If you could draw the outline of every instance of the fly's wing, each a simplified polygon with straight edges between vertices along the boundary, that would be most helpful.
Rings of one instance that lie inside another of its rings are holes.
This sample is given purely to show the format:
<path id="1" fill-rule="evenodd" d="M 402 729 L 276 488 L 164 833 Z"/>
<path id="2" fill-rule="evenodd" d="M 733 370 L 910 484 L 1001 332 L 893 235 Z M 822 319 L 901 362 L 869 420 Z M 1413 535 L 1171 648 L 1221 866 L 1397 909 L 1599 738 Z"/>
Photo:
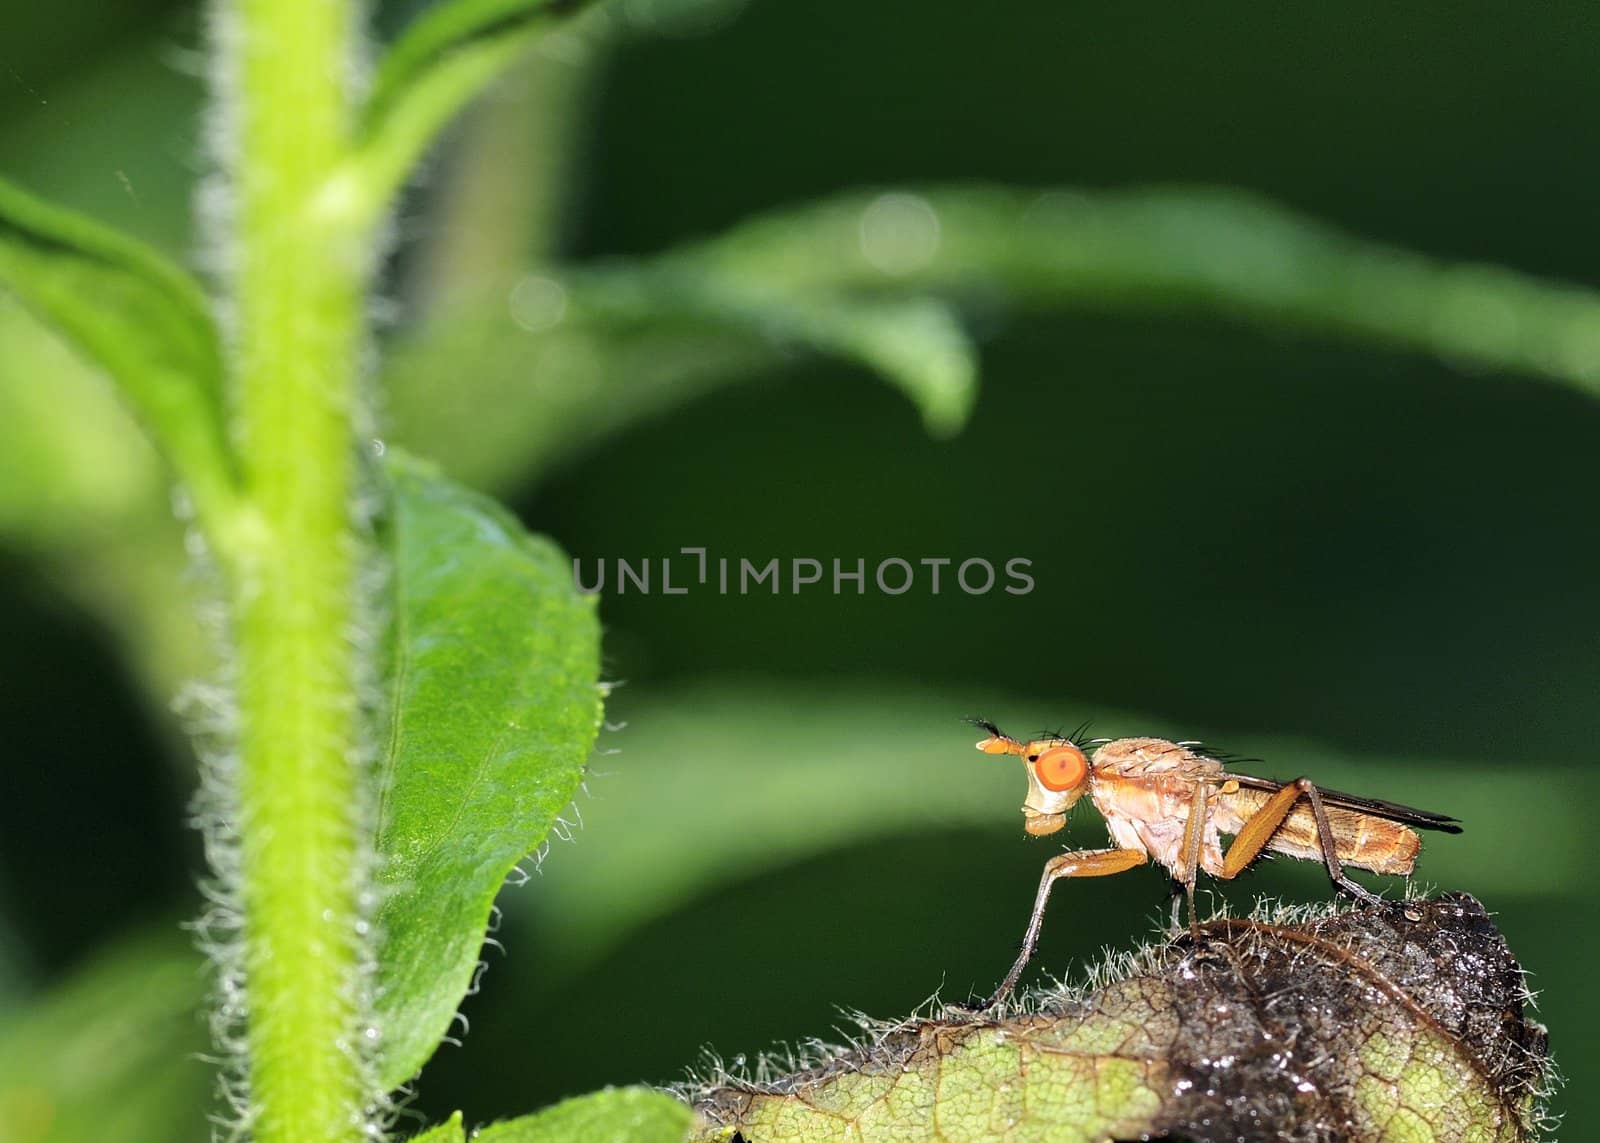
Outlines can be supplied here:
<path id="1" fill-rule="evenodd" d="M 1463 828 L 1456 818 L 1383 800 L 1351 795 L 1317 785 L 1317 791 L 1325 805 L 1378 817 L 1416 827 L 1452 833 L 1461 833 Z M 1241 787 L 1272 792 L 1282 789 L 1286 783 L 1271 779 L 1248 775 L 1227 773 L 1220 776 L 1223 781 L 1237 781 Z"/>
<path id="2" fill-rule="evenodd" d="M 1412 827 L 1459 832 L 1460 826 L 1450 817 L 1387 802 L 1348 795 L 1316 787 L 1339 860 L 1344 865 L 1385 874 L 1408 875 L 1412 873 L 1422 842 Z M 1299 798 L 1265 843 L 1267 849 L 1301 859 L 1324 859 L 1316 812 L 1308 799 Z M 1220 830 L 1237 834 L 1242 825 L 1265 807 L 1273 794 L 1288 785 L 1271 779 L 1228 773 L 1222 779 L 1239 783 L 1237 792 L 1219 801 L 1218 809 L 1228 812 L 1216 814 Z"/>

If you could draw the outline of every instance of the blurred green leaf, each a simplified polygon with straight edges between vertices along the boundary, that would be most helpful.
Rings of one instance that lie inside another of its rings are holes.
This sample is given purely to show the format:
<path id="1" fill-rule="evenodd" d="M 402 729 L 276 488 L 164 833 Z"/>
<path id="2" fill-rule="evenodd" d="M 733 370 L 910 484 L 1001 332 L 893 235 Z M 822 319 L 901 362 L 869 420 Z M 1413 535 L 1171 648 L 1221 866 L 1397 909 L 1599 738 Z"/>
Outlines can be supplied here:
<path id="1" fill-rule="evenodd" d="M 199 957 L 174 929 L 122 941 L 27 1009 L 8 1017 L 0 1034 L 0 1136 L 12 1143 L 94 1143 L 104 1141 L 202 1138 L 213 1070 L 197 1057 L 208 1043 L 200 1010 L 205 986 Z"/>
<path id="2" fill-rule="evenodd" d="M 174 66 L 172 52 L 180 26 L 164 19 L 124 25 L 124 33 L 87 43 L 73 40 L 56 41 L 76 57 L 70 69 L 50 75 L 47 89 L 32 92 L 40 98 L 21 98 L 32 85 L 15 88 L 0 126 L 0 170 L 23 175 L 31 194 L 87 216 L 178 257 L 193 247 L 193 197 L 205 164 L 180 160 L 172 146 L 153 144 L 154 139 L 192 139 L 207 83 L 197 68 Z M 94 35 L 85 24 L 59 7 L 39 14 L 42 19 Z M 31 46 L 23 72 L 38 65 Z M 7 29 L 17 44 L 23 41 L 14 22 Z"/>
<path id="3" fill-rule="evenodd" d="M 937 290 L 986 305 L 1009 302 L 1037 309 L 1054 307 L 1206 309 L 1271 325 L 1296 327 L 1436 354 L 1444 359 L 1554 380 L 1600 395 L 1600 293 L 1495 266 L 1444 262 L 1352 236 L 1250 193 L 1217 188 L 1171 188 L 1099 193 L 1062 189 L 1041 192 L 989 187 L 939 187 L 913 192 L 856 193 L 753 220 L 678 256 L 726 275 L 724 280 L 792 290 Z"/>
<path id="4" fill-rule="evenodd" d="M 383 366 L 393 439 L 430 456 L 465 483 L 484 489 L 506 488 L 533 473 L 540 473 L 623 428 L 674 408 L 735 379 L 760 377 L 774 360 L 775 345 L 749 334 L 699 328 L 641 328 L 624 334 L 609 323 L 574 320 L 534 334 L 508 319 L 502 294 L 496 306 L 453 306 L 390 351 Z"/>
<path id="5" fill-rule="evenodd" d="M 568 1099 L 537 1113 L 491 1124 L 472 1134 L 473 1143 L 657 1143 L 677 1143 L 685 1137 L 690 1123 L 690 1110 L 680 1101 L 645 1087 L 631 1087 L 606 1090 Z M 448 1122 L 434 1127 L 413 1138 L 412 1143 L 465 1143 L 461 1112 L 456 1112 Z"/>
<path id="6" fill-rule="evenodd" d="M 418 464 L 390 454 L 391 508 L 385 539 L 391 556 L 391 627 L 386 684 L 391 719 L 380 763 L 378 837 L 382 891 L 377 1006 L 384 1035 L 379 1074 L 389 1088 L 415 1075 L 445 1033 L 475 971 L 493 899 L 514 864 L 542 842 L 577 789 L 601 718 L 596 600 L 576 593 L 570 561 L 549 541 L 527 534 L 509 512 Z"/>
<path id="7" fill-rule="evenodd" d="M 584 1143 L 677 1143 L 684 1138 L 690 1123 L 689 1108 L 678 1100 L 647 1088 L 634 1087 L 606 1090 L 569 1099 L 530 1116 L 492 1124 L 474 1135 L 474 1143 L 566 1143 L 580 1140 Z"/>
<path id="8" fill-rule="evenodd" d="M 799 346 L 856 360 L 900 388 L 921 411 L 931 434 L 948 437 L 963 425 L 976 395 L 976 350 L 950 308 L 930 298 L 863 300 L 809 292 L 786 292 L 763 288 L 759 282 L 724 280 L 672 258 L 658 265 L 618 263 L 573 274 L 565 287 L 552 281 L 543 288 L 561 289 L 565 293 L 563 316 L 570 310 L 576 320 L 615 325 L 621 333 L 651 323 L 675 323 L 749 334 L 780 346 Z M 519 309 L 516 291 L 510 302 L 514 316 Z"/>
<path id="9" fill-rule="evenodd" d="M 785 316 L 796 322 L 795 341 L 858 360 L 897 387 L 918 407 L 929 435 L 941 438 L 953 436 L 965 425 L 976 399 L 978 369 L 977 350 L 952 310 L 940 302 L 927 298 L 896 302 L 869 303 L 845 300 L 798 300 L 786 308 Z"/>
<path id="10" fill-rule="evenodd" d="M 426 449 L 471 483 L 493 486 L 558 460 L 613 431 L 740 377 L 756 378 L 796 348 L 852 359 L 898 388 L 915 404 L 930 434 L 948 437 L 964 424 L 976 399 L 977 351 L 951 308 L 933 298 L 861 299 L 815 292 L 765 290 L 757 283 L 734 283 L 673 262 L 660 265 L 620 262 L 559 277 L 528 276 L 499 305 L 447 311 L 391 353 L 387 368 L 397 438 Z M 488 399 L 502 411 L 491 423 L 481 415 Z M 470 377 L 465 386 L 440 386 L 438 377 Z"/>
<path id="11" fill-rule="evenodd" d="M 222 404 L 222 368 L 217 334 L 203 291 L 183 270 L 139 242 L 0 182 L 0 284 L 113 378 L 164 454 L 193 492 L 203 513 L 211 503 L 230 497 L 234 479 Z"/>
<path id="12" fill-rule="evenodd" d="M 974 752 L 975 736 L 957 719 L 975 711 L 1028 730 L 1074 722 L 1093 709 L 1097 735 L 1151 734 L 1190 739 L 1207 730 L 1065 702 L 1049 705 L 986 694 L 944 692 L 864 682 L 859 685 L 768 690 L 729 682 L 656 695 L 643 702 L 621 690 L 609 713 L 628 727 L 601 740 L 614 749 L 586 785 L 584 841 L 544 868 L 537 894 L 511 895 L 507 905 L 537 912 L 549 956 L 567 972 L 610 952 L 629 931 L 718 888 L 825 852 L 886 837 L 986 826 L 1015 829 L 1024 845 L 1017 808 L 1026 788 L 1018 765 Z M 1556 772 L 1524 771 L 1509 785 L 1501 769 L 1353 756 L 1300 740 L 1274 740 L 1235 731 L 1220 737 L 1236 750 L 1266 759 L 1241 768 L 1280 779 L 1306 773 L 1331 786 L 1453 813 L 1467 824 L 1465 838 L 1428 836 L 1419 870 L 1420 880 L 1482 894 L 1549 897 L 1582 882 L 1587 860 L 1585 819 Z M 1088 811 L 1069 826 L 1074 844 L 1103 845 L 1104 826 Z M 781 728 L 783 766 L 753 764 L 757 753 L 771 753 L 775 728 Z M 1234 891 L 1251 893 L 1248 877 Z"/>
<path id="13" fill-rule="evenodd" d="M 465 1143 L 462 1112 L 456 1110 L 447 1121 L 426 1130 L 411 1138 L 411 1143 Z"/>
<path id="14" fill-rule="evenodd" d="M 95 559 L 104 559 L 104 534 L 134 517 L 146 518 L 152 510 L 171 515 L 160 463 L 148 440 L 102 375 L 13 298 L 0 294 L 0 404 L 0 496 L 0 531 L 9 543 L 36 550 L 80 545 L 95 547 Z"/>
<path id="15" fill-rule="evenodd" d="M 392 113 L 394 103 L 428 80 L 429 75 L 457 54 L 507 35 L 515 35 L 564 16 L 583 6 L 582 0 L 441 0 L 430 5 L 384 53 L 364 113 L 368 132 L 380 130 L 386 116 Z"/>
<path id="16" fill-rule="evenodd" d="M 191 562 L 183 547 L 186 524 L 173 516 L 169 474 L 130 409 L 104 374 L 13 298 L 0 292 L 0 499 L 0 545 L 37 559 L 45 573 L 65 584 L 116 636 L 148 701 L 151 719 L 172 732 L 174 765 L 190 767 L 193 752 L 178 746 L 179 732 L 171 710 L 172 696 L 185 684 L 214 670 L 215 645 L 209 619 L 192 606 Z"/>
<path id="17" fill-rule="evenodd" d="M 430 6 L 383 55 L 359 128 L 358 151 L 350 167 L 330 190 L 327 205 L 377 217 L 441 130 L 463 106 L 495 80 L 542 31 L 586 6 L 591 0 L 443 0 Z"/>
<path id="18" fill-rule="evenodd" d="M 1429 353 L 1453 362 L 1553 380 L 1600 395 L 1600 293 L 1491 266 L 1446 263 L 1354 237 L 1248 194 L 1212 188 L 1093 193 L 970 187 L 853 194 L 767 215 L 650 259 L 531 274 L 513 290 L 456 303 L 395 347 L 387 369 L 399 439 L 440 458 L 474 484 L 509 485 L 625 426 L 738 378 L 758 377 L 793 344 L 851 357 L 891 379 L 917 401 L 931 430 L 945 434 L 960 426 L 974 398 L 974 354 L 952 311 L 987 320 L 1013 309 L 1194 310 Z M 485 406 L 501 414 L 486 424 Z"/>

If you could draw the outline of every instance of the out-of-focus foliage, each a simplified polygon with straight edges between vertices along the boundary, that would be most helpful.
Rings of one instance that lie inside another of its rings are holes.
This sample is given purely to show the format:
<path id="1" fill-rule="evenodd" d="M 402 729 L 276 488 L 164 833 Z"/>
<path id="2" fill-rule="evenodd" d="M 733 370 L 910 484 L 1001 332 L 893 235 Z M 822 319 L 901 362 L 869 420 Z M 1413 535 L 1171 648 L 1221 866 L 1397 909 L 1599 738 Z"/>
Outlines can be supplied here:
<path id="1" fill-rule="evenodd" d="M 203 290 L 187 273 L 156 251 L 109 228 L 35 198 L 0 181 L 0 286 L 25 304 L 76 349 L 102 368 L 116 383 L 155 441 L 182 473 L 194 496 L 203 503 L 229 494 L 232 476 L 222 408 L 222 368 L 219 341 Z M 49 387 L 49 378 L 35 376 L 29 383 Z"/>
<path id="2" fill-rule="evenodd" d="M 199 1006 L 204 984 L 199 958 L 172 927 L 162 931 L 120 940 L 29 1010 L 6 1012 L 0 1037 L 0 1136 L 15 1143 L 68 1143 L 98 1139 L 152 1140 L 203 1136 L 214 1076 L 201 1056 L 209 1041 Z"/>
<path id="3" fill-rule="evenodd" d="M 687 1134 L 690 1118 L 687 1106 L 669 1096 L 646 1088 L 610 1089 L 567 1100 L 534 1115 L 493 1123 L 474 1132 L 471 1138 L 482 1143 L 565 1143 L 570 1140 L 580 1140 L 584 1143 L 677 1143 Z M 412 1143 L 466 1143 L 467 1137 L 459 1111 L 450 1120 L 413 1138 Z"/>
<path id="4" fill-rule="evenodd" d="M 487 487 L 511 485 L 649 415 L 662 413 L 733 380 L 751 379 L 800 347 L 859 361 L 901 389 L 917 404 L 930 431 L 943 435 L 960 427 L 975 400 L 976 353 L 952 311 L 932 298 L 867 300 L 825 291 L 769 291 L 701 273 L 652 272 L 649 268 L 619 268 L 554 275 L 530 274 L 513 288 L 506 303 L 454 311 L 414 341 L 398 348 L 386 375 L 398 439 L 446 458 L 465 479 Z M 486 400 L 505 401 L 506 418 L 488 426 L 470 411 Z M 442 402 L 431 381 L 444 369 L 461 381 Z"/>
<path id="5" fill-rule="evenodd" d="M 567 1100 L 534 1115 L 489 1125 L 472 1137 L 485 1143 L 561 1143 L 566 1140 L 584 1140 L 596 1143 L 676 1143 L 685 1136 L 689 1123 L 689 1111 L 683 1104 L 662 1093 L 644 1088 L 623 1088 L 598 1092 Z"/>
<path id="6" fill-rule="evenodd" d="M 1194 307 L 1277 325 L 1340 333 L 1433 353 L 1471 366 L 1544 376 L 1600 395 L 1600 293 L 1542 281 L 1500 267 L 1443 263 L 1383 244 L 1362 241 L 1254 196 L 1220 189 L 1158 189 L 1111 194 L 971 188 L 844 198 L 742 226 L 684 260 L 735 282 L 772 283 L 789 289 L 919 287 L 1036 307 L 1084 305 L 1094 309 Z"/>
<path id="7" fill-rule="evenodd" d="M 412 1143 L 464 1143 L 465 1135 L 461 1114 L 458 1110 L 445 1121 L 412 1137 Z"/>
<path id="8" fill-rule="evenodd" d="M 0 469 L 0 526 L 12 544 L 43 551 L 57 544 L 82 544 L 90 537 L 101 537 L 129 516 L 141 514 L 159 494 L 161 475 L 152 449 L 103 379 L 8 296 L 0 296 L 0 343 L 5 346 L 6 370 L 0 385 L 0 451 L 8 460 Z"/>
<path id="9" fill-rule="evenodd" d="M 1217 190 L 1165 190 L 1103 195 L 1070 190 L 1022 193 L 996 188 L 937 188 L 850 196 L 743 224 L 724 236 L 651 259 L 591 269 L 530 274 L 509 291 L 458 303 L 395 349 L 388 367 L 397 436 L 481 484 L 508 485 L 631 422 L 732 379 L 752 377 L 794 344 L 855 357 L 901 387 L 918 403 L 929 429 L 944 434 L 963 424 L 974 398 L 973 354 L 947 306 L 967 310 L 973 322 L 1020 309 L 1197 310 L 1434 353 L 1448 360 L 1530 374 L 1600 393 L 1600 293 L 1485 266 L 1447 264 L 1347 236 L 1254 197 Z M 489 399 L 513 410 L 511 419 L 487 429 L 477 411 Z M 460 383 L 442 400 L 432 379 L 452 370 Z M 916 303 L 882 301 L 911 292 Z"/>
<path id="10" fill-rule="evenodd" d="M 431 90 L 449 82 L 441 74 L 460 67 L 478 53 L 497 49 L 508 39 L 515 47 L 526 46 L 530 33 L 582 7 L 587 0 L 452 0 L 430 6 L 386 49 L 363 112 L 362 134 L 372 139 L 393 128 L 398 104 L 427 99 Z M 474 85 L 455 80 L 470 94 L 482 81 Z"/>
<path id="11" fill-rule="evenodd" d="M 464 106 L 495 82 L 539 37 L 593 0 L 441 0 L 433 4 L 385 51 L 359 119 L 356 147 L 321 198 L 322 208 L 376 222 L 434 142 Z"/>

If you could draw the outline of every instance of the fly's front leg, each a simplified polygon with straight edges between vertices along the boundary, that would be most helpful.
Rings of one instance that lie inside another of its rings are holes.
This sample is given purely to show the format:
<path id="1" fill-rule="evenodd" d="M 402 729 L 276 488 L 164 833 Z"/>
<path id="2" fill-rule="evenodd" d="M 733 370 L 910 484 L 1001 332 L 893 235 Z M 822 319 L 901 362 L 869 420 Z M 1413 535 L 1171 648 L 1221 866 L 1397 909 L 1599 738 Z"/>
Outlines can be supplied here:
<path id="1" fill-rule="evenodd" d="M 1346 876 L 1337 853 L 1337 844 L 1320 794 L 1311 779 L 1302 777 L 1280 788 L 1243 826 L 1235 836 L 1224 858 L 1223 878 L 1234 878 L 1257 857 L 1302 796 L 1309 802 L 1317 829 L 1319 845 L 1330 879 L 1338 889 L 1368 904 L 1378 903 L 1381 899 Z"/>
<path id="2" fill-rule="evenodd" d="M 1065 877 L 1087 877 L 1113 875 L 1147 862 L 1147 855 L 1141 850 L 1115 848 L 1104 850 L 1066 852 L 1051 859 L 1045 866 L 1019 956 L 994 994 L 978 1008 L 979 1012 L 995 1006 L 1011 992 L 1036 948 L 1049 895 L 1055 881 Z"/>

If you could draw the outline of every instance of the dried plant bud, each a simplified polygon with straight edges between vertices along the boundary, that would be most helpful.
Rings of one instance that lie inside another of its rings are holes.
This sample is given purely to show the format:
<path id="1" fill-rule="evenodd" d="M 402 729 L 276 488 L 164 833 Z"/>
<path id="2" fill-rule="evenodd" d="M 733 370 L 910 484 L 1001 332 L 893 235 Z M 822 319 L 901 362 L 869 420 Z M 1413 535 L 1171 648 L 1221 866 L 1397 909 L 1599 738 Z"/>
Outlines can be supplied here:
<path id="1" fill-rule="evenodd" d="M 1197 943 L 1185 936 L 1125 959 L 1089 994 L 1044 994 L 995 1019 L 953 1013 L 878 1030 L 870 1042 L 767 1082 L 727 1079 L 695 1101 L 697 1139 L 769 1143 L 839 1139 L 945 1140 L 1179 1138 L 1197 1140 L 1526 1140 L 1538 1136 L 1551 1070 L 1544 1028 L 1528 1019 L 1524 974 L 1479 902 L 1465 893 L 1345 910 L 1208 921 Z"/>

